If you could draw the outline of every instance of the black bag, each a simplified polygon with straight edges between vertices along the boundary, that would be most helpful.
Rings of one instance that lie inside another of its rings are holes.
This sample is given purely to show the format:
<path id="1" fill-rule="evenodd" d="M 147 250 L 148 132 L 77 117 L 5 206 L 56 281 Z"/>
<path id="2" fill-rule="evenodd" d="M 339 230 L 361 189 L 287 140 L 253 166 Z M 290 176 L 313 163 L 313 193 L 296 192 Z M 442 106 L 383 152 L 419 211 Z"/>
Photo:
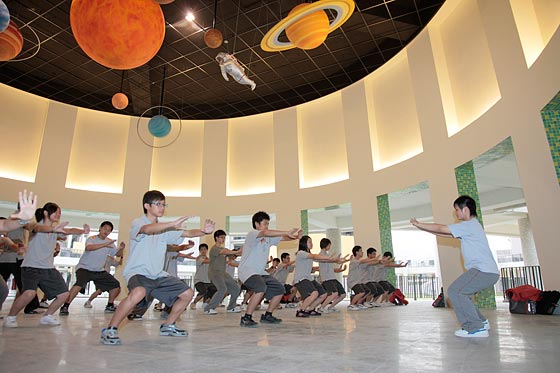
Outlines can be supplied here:
<path id="1" fill-rule="evenodd" d="M 436 308 L 445 307 L 445 300 L 444 296 L 443 287 L 441 288 L 441 292 L 431 305 Z"/>
<path id="2" fill-rule="evenodd" d="M 541 299 L 536 302 L 536 314 L 550 315 L 554 314 L 556 308 L 560 299 L 560 291 L 543 291 L 541 294 Z"/>
<path id="3" fill-rule="evenodd" d="M 509 300 L 509 307 L 510 313 L 517 314 L 519 314 L 534 315 L 536 311 L 536 302 L 532 300 L 520 301 L 514 301 L 510 299 Z"/>

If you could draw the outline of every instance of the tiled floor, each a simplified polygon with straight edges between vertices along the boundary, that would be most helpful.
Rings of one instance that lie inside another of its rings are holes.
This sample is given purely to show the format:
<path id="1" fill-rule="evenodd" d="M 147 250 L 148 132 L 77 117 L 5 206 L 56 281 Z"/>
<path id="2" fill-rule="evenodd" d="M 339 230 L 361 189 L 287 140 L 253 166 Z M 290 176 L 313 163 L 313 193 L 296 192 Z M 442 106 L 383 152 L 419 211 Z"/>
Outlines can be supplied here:
<path id="1" fill-rule="evenodd" d="M 181 372 L 333 372 L 338 371 L 385 372 L 558 372 L 560 368 L 560 317 L 511 315 L 507 309 L 507 304 L 499 303 L 496 311 L 484 311 L 493 326 L 488 339 L 461 339 L 452 334 L 458 327 L 453 311 L 449 309 L 432 309 L 431 302 L 419 301 L 403 307 L 387 307 L 355 312 L 342 312 L 309 319 L 295 319 L 295 310 L 283 309 L 275 313 L 285 321 L 279 325 L 261 325 L 255 329 L 239 328 L 239 314 L 225 314 L 222 307 L 219 315 L 205 316 L 200 309 L 185 312 L 179 325 L 186 328 L 190 335 L 186 338 L 160 337 L 158 333 L 160 321 L 159 314 L 150 310 L 144 321 L 126 321 L 119 331 L 123 346 L 106 346 L 99 343 L 100 329 L 106 325 L 111 316 L 103 313 L 105 299 L 95 300 L 93 309 L 83 309 L 83 299 L 78 299 L 70 308 L 70 317 L 61 317 L 62 325 L 55 327 L 38 326 L 38 316 L 18 315 L 19 329 L 0 328 L 0 372 L 95 372 Z M 5 315 L 11 302 L 7 301 L 1 314 Z"/>

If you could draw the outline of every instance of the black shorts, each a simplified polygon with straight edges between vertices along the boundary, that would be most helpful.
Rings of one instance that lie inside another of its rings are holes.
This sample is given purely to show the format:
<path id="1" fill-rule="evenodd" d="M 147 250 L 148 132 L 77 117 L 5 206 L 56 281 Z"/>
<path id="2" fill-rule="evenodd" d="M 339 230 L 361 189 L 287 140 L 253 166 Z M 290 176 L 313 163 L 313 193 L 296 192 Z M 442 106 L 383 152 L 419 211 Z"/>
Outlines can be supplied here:
<path id="1" fill-rule="evenodd" d="M 93 281 L 97 289 L 99 289 L 104 292 L 109 291 L 116 288 L 120 288 L 120 283 L 112 275 L 105 271 L 91 271 L 81 268 L 76 271 L 76 283 L 72 286 L 78 286 L 81 288 L 85 287 L 89 281 Z"/>
<path id="2" fill-rule="evenodd" d="M 354 294 L 365 293 L 369 293 L 369 291 L 364 284 L 357 284 L 352 287 L 352 292 L 353 290 Z"/>
<path id="3" fill-rule="evenodd" d="M 178 297 L 181 294 L 190 289 L 186 284 L 177 278 L 172 276 L 161 277 L 156 279 L 150 279 L 141 275 L 134 275 L 128 282 L 128 288 L 130 292 L 137 287 L 143 287 L 146 291 L 145 299 L 138 303 L 137 306 L 139 308 L 148 307 L 154 297 L 168 306 L 172 306 Z"/>
<path id="4" fill-rule="evenodd" d="M 266 300 L 271 300 L 273 297 L 284 294 L 284 286 L 277 280 L 273 276 L 267 275 L 253 275 L 246 280 L 244 284 L 248 290 L 257 293 L 264 292 Z"/>
<path id="5" fill-rule="evenodd" d="M 385 290 L 383 288 L 379 283 L 375 282 L 369 282 L 364 285 L 369 289 L 369 290 L 371 294 L 375 297 L 377 297 L 383 294 Z"/>
<path id="6" fill-rule="evenodd" d="M 378 283 L 384 290 L 385 291 L 391 293 L 395 291 L 395 287 L 390 283 L 386 281 L 379 281 Z"/>
<path id="7" fill-rule="evenodd" d="M 217 288 L 211 283 L 208 283 L 198 282 L 195 284 L 195 288 L 200 296 L 202 294 L 204 299 L 211 298 L 217 292 Z"/>
<path id="8" fill-rule="evenodd" d="M 338 280 L 334 279 L 331 280 L 323 281 L 322 285 L 326 292 L 330 295 L 334 293 L 338 293 L 338 295 L 342 295 L 346 293 L 346 292 L 343 286 Z"/>
<path id="9" fill-rule="evenodd" d="M 288 284 L 284 284 L 284 287 L 285 291 L 284 295 L 290 295 L 292 290 L 293 286 Z"/>
<path id="10" fill-rule="evenodd" d="M 308 297 L 313 291 L 317 291 L 318 292 L 318 296 L 320 296 L 326 293 L 325 289 L 316 281 L 311 281 L 307 279 L 305 279 L 293 285 L 297 288 L 297 289 L 300 294 L 302 299 L 304 299 Z"/>
<path id="11" fill-rule="evenodd" d="M 36 291 L 39 286 L 49 300 L 54 298 L 68 291 L 67 285 L 59 271 L 53 268 L 51 269 L 46 269 L 30 267 L 22 267 L 22 291 L 31 290 Z"/>

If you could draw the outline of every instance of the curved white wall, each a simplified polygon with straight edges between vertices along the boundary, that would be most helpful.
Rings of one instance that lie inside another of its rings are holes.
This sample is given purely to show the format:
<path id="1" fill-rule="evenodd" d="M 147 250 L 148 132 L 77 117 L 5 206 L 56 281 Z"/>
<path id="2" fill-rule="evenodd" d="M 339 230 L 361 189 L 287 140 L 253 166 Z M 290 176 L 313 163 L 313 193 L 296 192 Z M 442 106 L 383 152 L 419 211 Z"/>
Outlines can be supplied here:
<path id="1" fill-rule="evenodd" d="M 260 209 L 276 213 L 278 228 L 300 225 L 300 210 L 352 202 L 355 242 L 379 245 L 376 196 L 424 181 L 429 181 L 434 219 L 444 222 L 451 222 L 450 203 L 456 196 L 454 168 L 486 151 L 511 135 L 546 285 L 550 288 L 560 288 L 560 274 L 552 267 L 560 258 L 555 251 L 556 217 L 550 206 L 560 206 L 560 191 L 539 111 L 560 89 L 560 46 L 559 19 L 542 10 L 548 0 L 533 0 L 535 11 L 526 16 L 542 28 L 537 56 L 514 13 L 515 1 L 448 0 L 423 32 L 398 55 L 379 70 L 344 90 L 304 105 L 253 117 L 211 121 L 183 121 L 186 132 L 179 142 L 168 148 L 155 150 L 142 143 L 136 135 L 136 118 L 93 112 L 43 99 L 0 85 L 0 111 L 10 114 L 0 116 L 0 128 L 5 142 L 0 163 L 0 200 L 13 200 L 18 190 L 25 188 L 38 192 L 41 202 L 52 200 L 69 209 L 121 213 L 120 237 L 125 240 L 130 221 L 141 213 L 141 196 L 147 189 L 155 186 L 169 195 L 168 215 L 197 215 L 214 218 L 222 228 L 228 215 L 249 215 Z M 462 271 L 458 250 L 439 250 L 444 284 Z M 98 116 L 111 116 L 101 132 L 96 125 Z M 455 244 L 443 240 L 438 242 L 441 249 Z M 248 194 L 257 181 L 259 194 Z M 87 186 L 96 185 L 100 192 L 86 191 Z M 528 66 L 526 55 L 530 49 L 532 63 Z"/>

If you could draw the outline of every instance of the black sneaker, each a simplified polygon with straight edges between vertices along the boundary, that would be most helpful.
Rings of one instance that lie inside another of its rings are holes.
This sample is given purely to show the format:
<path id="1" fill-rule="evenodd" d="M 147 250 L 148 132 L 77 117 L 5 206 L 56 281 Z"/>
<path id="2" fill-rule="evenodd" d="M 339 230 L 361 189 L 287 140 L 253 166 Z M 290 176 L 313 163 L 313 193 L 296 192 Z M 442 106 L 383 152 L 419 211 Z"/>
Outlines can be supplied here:
<path id="1" fill-rule="evenodd" d="M 302 310 L 298 310 L 296 313 L 296 317 L 310 317 L 309 312 Z"/>
<path id="2" fill-rule="evenodd" d="M 272 324 L 281 323 L 282 321 L 283 320 L 275 317 L 271 314 L 262 314 L 260 318 L 261 323 L 267 323 Z"/>
<path id="3" fill-rule="evenodd" d="M 253 320 L 252 317 L 248 317 L 245 316 L 241 317 L 240 326 L 245 327 L 257 327 L 258 325 L 258 323 Z"/>
<path id="4" fill-rule="evenodd" d="M 323 315 L 319 312 L 315 310 L 312 310 L 308 312 L 309 316 L 320 316 Z"/>
<path id="5" fill-rule="evenodd" d="M 69 311 L 68 306 L 65 306 L 63 305 L 60 310 L 59 314 L 62 315 L 66 316 L 69 315 Z"/>
<path id="6" fill-rule="evenodd" d="M 128 320 L 142 320 L 142 316 L 138 314 L 132 313 L 127 316 Z"/>

